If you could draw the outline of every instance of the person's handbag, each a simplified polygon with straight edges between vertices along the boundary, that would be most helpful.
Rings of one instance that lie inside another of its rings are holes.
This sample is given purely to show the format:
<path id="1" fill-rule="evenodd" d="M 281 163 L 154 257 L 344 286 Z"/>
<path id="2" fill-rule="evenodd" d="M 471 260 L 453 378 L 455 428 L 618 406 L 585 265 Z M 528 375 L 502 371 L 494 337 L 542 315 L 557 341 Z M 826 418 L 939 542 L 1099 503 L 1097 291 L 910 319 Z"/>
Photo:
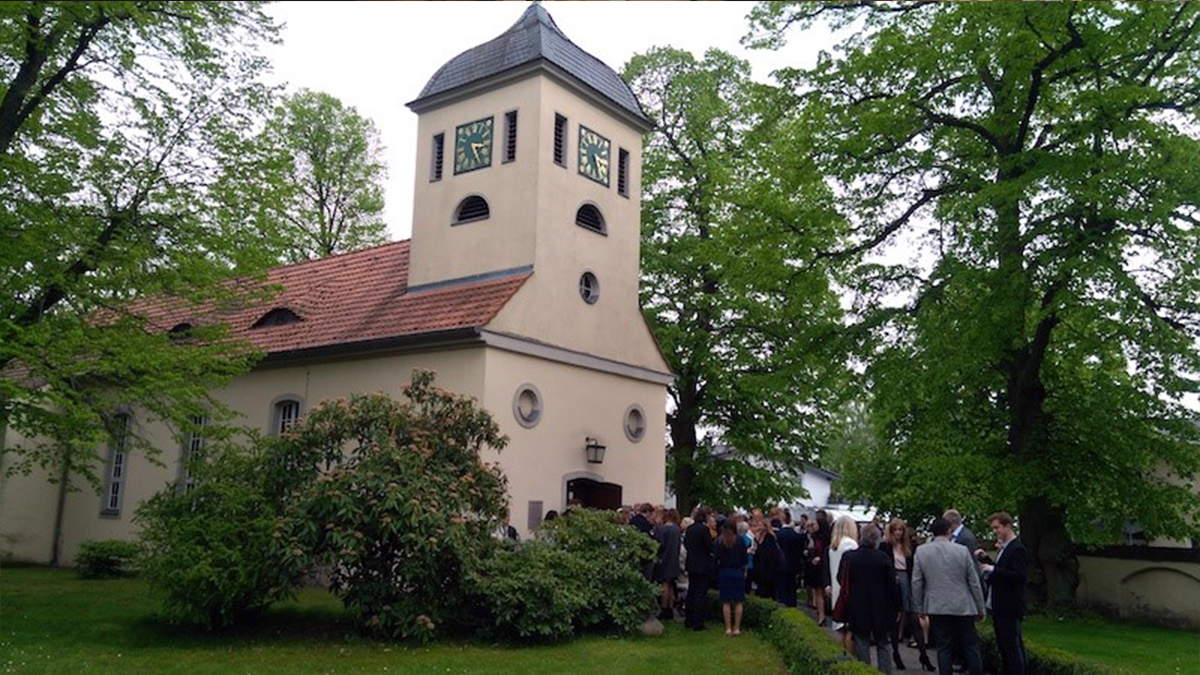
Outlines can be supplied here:
<path id="1" fill-rule="evenodd" d="M 850 583 L 849 566 L 845 558 L 843 560 L 842 569 L 839 570 L 840 576 L 839 580 L 840 590 L 831 614 L 832 619 L 836 622 L 841 623 L 846 623 L 848 619 L 848 606 L 851 592 Z"/>

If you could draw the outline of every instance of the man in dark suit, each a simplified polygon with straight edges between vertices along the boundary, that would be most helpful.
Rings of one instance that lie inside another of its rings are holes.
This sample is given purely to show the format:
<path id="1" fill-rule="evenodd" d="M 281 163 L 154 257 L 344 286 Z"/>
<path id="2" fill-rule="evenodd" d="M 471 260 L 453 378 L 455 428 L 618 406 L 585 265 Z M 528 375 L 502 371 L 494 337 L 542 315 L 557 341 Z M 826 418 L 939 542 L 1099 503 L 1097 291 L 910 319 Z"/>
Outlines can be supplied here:
<path id="1" fill-rule="evenodd" d="M 798 602 L 797 593 L 799 575 L 803 565 L 805 540 L 789 523 L 786 517 L 780 520 L 772 520 L 771 524 L 776 531 L 776 539 L 783 556 L 783 564 L 780 571 L 780 577 L 777 587 L 777 601 L 788 607 L 796 607 Z"/>
<path id="2" fill-rule="evenodd" d="M 713 541 L 707 523 L 709 515 L 709 508 L 698 505 L 693 512 L 694 523 L 688 527 L 684 534 L 684 547 L 687 554 L 686 568 L 688 573 L 688 588 L 686 600 L 686 608 L 685 625 L 690 629 L 699 631 L 704 629 L 708 606 L 707 592 L 715 572 Z"/>
<path id="3" fill-rule="evenodd" d="M 1025 589 L 1028 573 L 1028 551 L 1014 531 L 1012 516 L 1004 511 L 990 515 L 988 522 L 996 536 L 1000 550 L 995 564 L 982 564 L 983 574 L 990 579 L 990 593 L 988 597 L 988 605 L 992 612 L 994 629 L 1003 667 L 1003 675 L 1025 675 L 1026 668 L 1021 626 L 1025 611 Z"/>
<path id="4" fill-rule="evenodd" d="M 859 547 L 846 553 L 842 558 L 839 572 L 842 588 L 852 588 L 848 602 L 848 626 L 853 634 L 856 657 L 864 663 L 870 664 L 869 651 L 873 641 L 877 646 L 876 662 L 879 670 L 887 675 L 893 672 L 889 643 L 900 605 L 900 592 L 891 554 L 879 549 L 881 534 L 879 528 L 869 525 L 862 530 Z"/>
<path id="5" fill-rule="evenodd" d="M 629 524 L 643 533 L 652 536 L 653 525 L 650 520 L 650 516 L 654 510 L 653 505 L 646 503 L 637 505 L 635 514 L 630 519 Z"/>

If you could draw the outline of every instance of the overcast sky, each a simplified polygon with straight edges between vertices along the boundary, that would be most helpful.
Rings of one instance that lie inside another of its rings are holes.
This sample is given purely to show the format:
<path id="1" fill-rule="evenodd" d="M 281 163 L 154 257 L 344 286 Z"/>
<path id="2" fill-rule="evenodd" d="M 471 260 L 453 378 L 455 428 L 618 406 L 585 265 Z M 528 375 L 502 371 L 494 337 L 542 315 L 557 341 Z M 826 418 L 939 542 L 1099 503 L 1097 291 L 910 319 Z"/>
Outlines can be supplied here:
<path id="1" fill-rule="evenodd" d="M 416 115 L 405 107 L 440 66 L 458 54 L 495 37 L 509 28 L 527 8 L 528 2 L 280 2 L 267 10 L 284 24 L 283 45 L 270 51 L 276 79 L 287 83 L 290 90 L 307 88 L 332 94 L 374 121 L 381 133 L 389 173 L 386 185 L 386 217 L 393 240 L 410 236 L 416 127 Z M 788 46 L 777 52 L 744 49 L 739 43 L 748 26 L 745 16 L 753 4 L 744 2 L 542 2 L 566 36 L 619 72 L 630 57 L 655 46 L 672 46 L 701 54 L 710 47 L 722 48 L 752 62 L 755 78 L 769 82 L 771 72 L 781 66 L 811 65 L 820 49 L 828 49 L 831 41 L 827 35 L 794 33 Z"/>

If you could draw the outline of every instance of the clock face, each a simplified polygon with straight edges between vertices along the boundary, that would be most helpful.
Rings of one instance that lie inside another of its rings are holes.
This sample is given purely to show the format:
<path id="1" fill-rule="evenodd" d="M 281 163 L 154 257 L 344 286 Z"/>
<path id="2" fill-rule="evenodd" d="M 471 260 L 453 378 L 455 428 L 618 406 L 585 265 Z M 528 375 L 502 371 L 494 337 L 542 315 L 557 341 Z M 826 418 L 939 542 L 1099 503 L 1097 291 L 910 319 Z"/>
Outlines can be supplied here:
<path id="1" fill-rule="evenodd" d="M 461 125 L 456 128 L 454 164 L 454 174 L 459 174 L 490 166 L 492 158 L 493 117 L 483 119 Z"/>
<path id="2" fill-rule="evenodd" d="M 580 130 L 578 169 L 579 173 L 608 187 L 609 183 L 610 153 L 610 140 L 581 125 Z"/>

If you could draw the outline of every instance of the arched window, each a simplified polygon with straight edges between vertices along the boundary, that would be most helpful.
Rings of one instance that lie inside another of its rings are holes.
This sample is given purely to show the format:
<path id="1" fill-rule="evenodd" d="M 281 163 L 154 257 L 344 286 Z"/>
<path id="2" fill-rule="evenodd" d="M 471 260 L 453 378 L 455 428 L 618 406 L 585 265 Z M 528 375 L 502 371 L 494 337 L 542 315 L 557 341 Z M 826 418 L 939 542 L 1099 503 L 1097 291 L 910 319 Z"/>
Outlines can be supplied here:
<path id="1" fill-rule="evenodd" d="M 279 307 L 269 311 L 253 324 L 252 328 L 257 328 L 286 325 L 303 321 L 301 317 L 291 310 L 285 307 Z"/>
<path id="2" fill-rule="evenodd" d="M 598 208 L 592 204 L 584 204 L 577 209 L 575 224 L 586 229 L 602 234 L 606 234 L 606 225 L 603 217 Z"/>
<path id="3" fill-rule="evenodd" d="M 299 398 L 284 397 L 276 400 L 273 405 L 271 431 L 272 435 L 282 435 L 291 430 L 299 421 L 302 408 Z"/>
<path id="4" fill-rule="evenodd" d="M 459 204 L 455 211 L 453 224 L 456 225 L 488 219 L 490 216 L 490 209 L 486 200 L 480 196 L 472 195 L 462 200 Z"/>
<path id="5" fill-rule="evenodd" d="M 115 416 L 110 436 L 101 514 L 107 516 L 120 516 L 125 491 L 124 487 L 128 470 L 128 454 L 132 417 L 126 413 Z"/>
<path id="6" fill-rule="evenodd" d="M 168 337 L 171 342 L 183 342 L 189 340 L 192 336 L 193 325 L 189 323 L 185 322 L 176 325 L 168 331 Z"/>

